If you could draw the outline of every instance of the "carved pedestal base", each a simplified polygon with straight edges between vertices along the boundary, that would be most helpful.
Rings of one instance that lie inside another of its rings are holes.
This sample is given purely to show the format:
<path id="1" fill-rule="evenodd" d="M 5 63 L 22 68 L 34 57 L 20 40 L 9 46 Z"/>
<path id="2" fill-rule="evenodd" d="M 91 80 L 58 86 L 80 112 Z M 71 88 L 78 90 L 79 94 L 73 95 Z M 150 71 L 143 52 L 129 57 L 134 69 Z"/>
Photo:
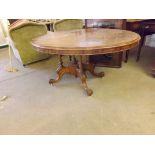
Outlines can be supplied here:
<path id="1" fill-rule="evenodd" d="M 80 60 L 78 63 L 74 56 L 74 63 L 70 63 L 67 67 L 63 66 L 62 58 L 60 55 L 60 61 L 59 66 L 57 70 L 57 73 L 58 75 L 56 79 L 51 79 L 50 78 L 49 83 L 52 84 L 56 83 L 61 80 L 64 74 L 70 74 L 76 76 L 74 77 L 79 77 L 81 79 L 82 85 L 88 96 L 90 96 L 94 93 L 93 92 L 92 90 L 88 88 L 86 81 L 86 71 L 88 71 L 93 75 L 99 77 L 103 77 L 104 75 L 104 73 L 102 72 L 98 73 L 94 72 L 95 66 L 92 64 L 82 63 L 82 58 L 80 55 Z"/>

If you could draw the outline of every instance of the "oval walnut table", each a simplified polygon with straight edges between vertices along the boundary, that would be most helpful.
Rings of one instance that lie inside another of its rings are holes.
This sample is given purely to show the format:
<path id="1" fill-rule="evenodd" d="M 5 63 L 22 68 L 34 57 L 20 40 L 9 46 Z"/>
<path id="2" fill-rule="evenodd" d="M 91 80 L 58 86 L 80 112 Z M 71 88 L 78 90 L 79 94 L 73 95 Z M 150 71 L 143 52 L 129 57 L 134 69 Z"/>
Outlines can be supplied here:
<path id="1" fill-rule="evenodd" d="M 104 73 L 103 72 L 99 73 L 95 73 L 94 71 L 95 67 L 94 65 L 89 63 L 90 62 L 82 62 L 82 56 L 91 55 L 103 54 L 112 53 L 123 51 L 130 49 L 134 47 L 138 44 L 140 40 L 140 36 L 137 34 L 133 32 L 124 30 L 112 29 L 93 28 L 89 29 L 75 30 L 67 31 L 53 32 L 49 32 L 45 35 L 39 37 L 32 40 L 31 44 L 36 51 L 46 53 L 59 55 L 59 66 L 57 70 L 58 77 L 54 80 L 55 79 L 50 79 L 49 84 L 53 84 L 59 81 L 65 73 L 71 74 L 75 76 L 76 77 L 80 77 L 83 86 L 89 96 L 92 95 L 93 91 L 92 90 L 88 88 L 86 81 L 86 71 L 88 71 L 94 75 L 98 77 L 103 77 Z M 70 56 L 70 62 L 68 66 L 63 66 L 62 55 L 66 55 Z M 77 57 L 79 57 L 78 59 L 77 61 Z"/>

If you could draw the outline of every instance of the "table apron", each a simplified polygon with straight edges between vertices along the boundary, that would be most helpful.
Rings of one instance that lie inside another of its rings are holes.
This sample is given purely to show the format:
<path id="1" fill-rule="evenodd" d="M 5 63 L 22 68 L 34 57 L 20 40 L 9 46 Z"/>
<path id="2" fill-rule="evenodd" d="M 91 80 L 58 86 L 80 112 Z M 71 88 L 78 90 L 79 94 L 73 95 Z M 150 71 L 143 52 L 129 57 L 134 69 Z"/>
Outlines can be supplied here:
<path id="1" fill-rule="evenodd" d="M 130 49 L 136 47 L 139 43 L 139 41 L 137 41 L 137 42 L 126 45 L 124 45 L 116 47 L 109 48 L 93 49 L 89 49 L 91 50 L 85 49 L 87 50 L 81 49 L 82 50 L 78 49 L 75 50 L 74 48 L 73 50 L 69 49 L 56 49 L 58 48 L 54 49 L 55 48 L 51 49 L 46 47 L 39 47 L 33 46 L 33 49 L 39 52 L 41 52 L 49 54 L 66 55 L 97 55 L 104 54 L 113 53 L 122 52 Z"/>

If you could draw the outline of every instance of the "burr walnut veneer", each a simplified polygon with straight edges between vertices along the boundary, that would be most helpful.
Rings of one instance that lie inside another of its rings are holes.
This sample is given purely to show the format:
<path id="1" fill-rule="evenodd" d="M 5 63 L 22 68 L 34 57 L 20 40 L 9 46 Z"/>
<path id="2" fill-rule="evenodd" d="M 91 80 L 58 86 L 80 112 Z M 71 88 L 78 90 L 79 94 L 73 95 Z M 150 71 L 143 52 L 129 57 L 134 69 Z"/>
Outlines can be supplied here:
<path id="1" fill-rule="evenodd" d="M 51 79 L 48 83 L 53 84 L 59 81 L 65 73 L 71 74 L 75 76 L 76 77 L 80 77 L 82 84 L 88 95 L 92 95 L 93 91 L 89 89 L 86 83 L 86 71 L 88 71 L 94 75 L 98 77 L 103 77 L 104 73 L 94 73 L 95 65 L 89 63 L 88 61 L 84 62 L 82 61 L 82 57 L 88 55 L 94 55 L 101 54 L 114 53 L 124 51 L 130 49 L 134 47 L 139 43 L 140 37 L 139 35 L 134 32 L 123 30 L 113 29 L 91 28 L 90 29 L 74 30 L 68 31 L 52 32 L 48 32 L 47 34 L 37 38 L 33 39 L 31 43 L 34 49 L 40 52 L 59 55 L 59 66 L 57 70 L 58 77 L 54 80 L 55 79 Z M 68 55 L 72 56 L 70 60 L 70 62 L 68 66 L 64 66 L 63 63 L 61 55 Z"/>

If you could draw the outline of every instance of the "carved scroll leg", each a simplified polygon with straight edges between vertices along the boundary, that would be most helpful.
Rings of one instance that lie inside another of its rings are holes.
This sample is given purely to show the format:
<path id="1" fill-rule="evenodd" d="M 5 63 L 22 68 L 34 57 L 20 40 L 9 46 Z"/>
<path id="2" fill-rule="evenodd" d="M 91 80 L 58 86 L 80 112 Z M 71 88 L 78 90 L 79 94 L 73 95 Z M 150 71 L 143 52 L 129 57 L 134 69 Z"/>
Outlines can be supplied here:
<path id="1" fill-rule="evenodd" d="M 62 76 L 65 74 L 64 69 L 62 57 L 62 55 L 59 55 L 59 62 L 58 67 L 56 71 L 58 75 L 59 76 L 55 79 L 51 79 L 49 80 L 49 84 L 53 84 L 52 85 L 57 82 L 61 80 Z"/>
<path id="2" fill-rule="evenodd" d="M 83 88 L 84 88 L 88 96 L 90 96 L 94 93 L 93 92 L 92 90 L 88 88 L 86 81 L 86 76 L 83 74 L 79 73 L 79 76 L 81 80 Z"/>
<path id="3" fill-rule="evenodd" d="M 63 76 L 65 73 L 63 70 L 63 68 L 59 70 L 60 71 L 56 73 L 58 73 L 58 75 L 56 79 L 51 79 L 49 80 L 49 84 L 50 84 L 54 85 L 52 84 L 56 83 L 61 80 Z"/>
<path id="4" fill-rule="evenodd" d="M 86 81 L 86 77 L 83 72 L 82 60 L 82 56 L 80 56 L 79 69 L 77 69 L 77 73 L 81 80 L 83 88 L 84 88 L 87 93 L 88 96 L 90 96 L 94 93 L 93 92 L 92 90 L 88 88 Z"/>
<path id="5" fill-rule="evenodd" d="M 64 74 L 71 74 L 75 76 L 77 76 L 76 68 L 71 66 L 65 67 L 63 65 L 62 55 L 59 55 L 59 64 L 58 68 L 56 72 L 57 72 L 57 78 L 55 79 L 51 79 L 50 78 L 49 83 L 52 84 L 59 82 L 62 78 Z"/>
<path id="6" fill-rule="evenodd" d="M 99 77 L 103 77 L 104 76 L 104 72 L 101 72 L 97 73 L 93 70 L 95 70 L 95 65 L 93 64 L 83 64 L 83 67 L 85 72 L 88 71 L 93 75 Z"/>
<path id="7" fill-rule="evenodd" d="M 75 67 L 69 66 L 67 67 L 63 67 L 58 69 L 60 70 L 57 70 L 57 73 L 58 75 L 56 79 L 50 79 L 49 83 L 52 84 L 59 82 L 62 78 L 64 74 L 70 74 L 76 76 L 77 76 L 77 72 Z"/>

